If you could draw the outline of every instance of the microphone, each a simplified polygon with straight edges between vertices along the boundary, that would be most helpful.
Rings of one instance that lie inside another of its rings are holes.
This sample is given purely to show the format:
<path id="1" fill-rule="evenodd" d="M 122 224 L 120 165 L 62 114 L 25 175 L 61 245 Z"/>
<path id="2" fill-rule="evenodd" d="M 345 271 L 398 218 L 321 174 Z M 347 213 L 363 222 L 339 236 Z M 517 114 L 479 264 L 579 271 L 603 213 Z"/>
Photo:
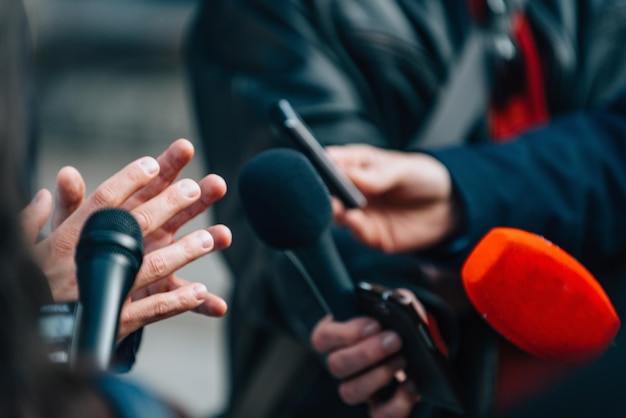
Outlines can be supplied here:
<path id="1" fill-rule="evenodd" d="M 620 321 L 611 302 L 601 286 L 586 268 L 562 249 L 539 235 L 513 228 L 498 227 L 488 232 L 470 253 L 462 268 L 462 279 L 467 295 L 474 306 L 489 324 L 505 338 L 518 347 L 539 358 L 567 363 L 582 363 L 599 357 L 612 343 L 620 326 Z"/>
<path id="2" fill-rule="evenodd" d="M 122 209 L 108 208 L 94 212 L 83 227 L 75 255 L 81 312 L 76 339 L 76 352 L 73 356 L 72 367 L 86 367 L 101 371 L 108 369 L 117 337 L 119 318 L 122 305 L 132 286 L 143 259 L 143 239 L 140 227 L 134 217 L 128 212 Z"/>
<path id="3" fill-rule="evenodd" d="M 375 317 L 385 327 L 395 330 L 402 338 L 407 359 L 407 375 L 414 381 L 424 401 L 459 413 L 463 411 L 463 396 L 458 379 L 448 362 L 433 342 L 429 329 L 414 309 L 410 301 L 391 289 L 362 282 L 355 286 L 335 246 L 330 230 L 332 215 L 330 192 L 312 164 L 302 153 L 289 149 L 276 148 L 261 153 L 247 163 L 239 176 L 239 190 L 245 214 L 258 237 L 270 247 L 285 251 L 308 282 L 311 289 L 337 321 L 345 321 L 364 314 Z M 376 395 L 379 399 L 386 399 L 395 392 L 398 382 L 395 378 L 388 386 L 379 390 Z"/>
<path id="4" fill-rule="evenodd" d="M 286 148 L 276 148 L 262 152 L 246 164 L 239 176 L 239 191 L 244 210 L 252 228 L 260 239 L 271 248 L 283 250 L 296 266 L 308 282 L 312 290 L 336 320 L 343 321 L 357 316 L 357 310 L 354 285 L 338 253 L 330 232 L 332 216 L 331 200 L 329 191 L 310 162 L 302 153 Z"/>

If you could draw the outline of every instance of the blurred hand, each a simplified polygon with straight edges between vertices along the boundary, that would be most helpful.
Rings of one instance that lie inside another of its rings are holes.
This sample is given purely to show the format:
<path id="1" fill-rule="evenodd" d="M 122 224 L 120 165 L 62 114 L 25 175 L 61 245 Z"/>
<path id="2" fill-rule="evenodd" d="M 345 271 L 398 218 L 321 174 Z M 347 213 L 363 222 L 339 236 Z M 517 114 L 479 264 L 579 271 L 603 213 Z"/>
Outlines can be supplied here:
<path id="1" fill-rule="evenodd" d="M 203 212 L 226 194 L 226 184 L 221 177 L 211 174 L 196 182 L 189 179 L 176 180 L 182 170 L 193 159 L 194 149 L 189 141 L 181 139 L 171 144 L 158 158 L 144 157 L 134 161 L 100 184 L 90 196 L 85 199 L 85 183 L 79 172 L 71 167 L 62 167 L 57 176 L 57 189 L 53 213 L 53 199 L 49 190 L 40 190 L 22 213 L 22 222 L 27 238 L 34 248 L 35 259 L 47 276 L 55 301 L 78 300 L 78 290 L 75 272 L 74 253 L 84 223 L 94 211 L 107 207 L 119 207 L 130 211 L 137 220 L 144 236 L 144 260 L 133 287 L 121 313 L 119 339 L 150 323 L 190 310 L 211 316 L 223 316 L 227 308 L 223 299 L 208 292 L 203 283 L 191 283 L 177 276 L 175 271 L 207 253 L 229 247 L 232 238 L 230 230 L 222 225 L 216 225 L 176 238 L 175 234 L 185 224 Z M 51 234 L 40 241 L 35 241 L 52 213 Z"/>
<path id="2" fill-rule="evenodd" d="M 311 336 L 312 347 L 320 353 L 327 355 L 327 366 L 331 374 L 340 380 L 339 393 L 342 400 L 351 405 L 368 402 L 371 418 L 403 418 L 408 417 L 419 398 L 411 381 L 405 379 L 403 370 L 407 362 L 399 353 L 402 347 L 402 342 L 398 334 L 392 331 L 382 329 L 379 323 L 372 318 L 362 317 L 344 322 L 336 322 L 330 317 L 326 317 L 317 324 Z M 384 401 L 377 400 L 375 394 L 391 382 L 395 377 L 401 382 L 392 397 Z"/>
<path id="3" fill-rule="evenodd" d="M 358 239 L 370 246 L 390 253 L 424 249 L 440 242 L 454 232 L 457 226 L 458 210 L 452 191 L 451 179 L 448 171 L 442 163 L 430 155 L 385 150 L 362 144 L 341 146 L 332 146 L 326 148 L 332 158 L 368 199 L 368 203 L 364 208 L 349 210 L 342 206 L 338 199 L 333 198 L 333 208 L 335 221 L 350 228 Z"/>

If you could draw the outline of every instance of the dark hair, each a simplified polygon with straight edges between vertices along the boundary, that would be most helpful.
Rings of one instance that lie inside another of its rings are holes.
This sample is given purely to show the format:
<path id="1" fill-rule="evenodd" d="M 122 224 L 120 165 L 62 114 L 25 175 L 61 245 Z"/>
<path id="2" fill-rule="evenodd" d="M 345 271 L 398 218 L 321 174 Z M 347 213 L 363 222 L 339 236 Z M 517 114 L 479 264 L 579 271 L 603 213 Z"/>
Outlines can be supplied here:
<path id="1" fill-rule="evenodd" d="M 19 211 L 30 191 L 29 179 L 34 171 L 28 162 L 33 158 L 31 108 L 29 88 L 31 82 L 30 41 L 26 16 L 21 0 L 0 0 L 0 336 L 0 417 L 12 417 L 81 418 L 87 416 L 97 418 L 111 418 L 120 415 L 138 415 L 133 411 L 120 410 L 138 403 L 139 407 L 152 406 L 144 416 L 153 415 L 154 408 L 162 408 L 172 416 L 186 417 L 185 413 L 176 407 L 151 396 L 150 394 L 121 381 L 114 385 L 102 386 L 103 377 L 83 371 L 74 372 L 63 366 L 55 365 L 48 361 L 38 331 L 37 323 L 40 305 L 52 301 L 45 276 L 34 264 L 23 240 L 19 216 Z M 114 389 L 119 400 L 109 394 Z"/>
<path id="2" fill-rule="evenodd" d="M 28 177 L 25 172 L 31 169 L 24 163 L 26 150 L 30 148 L 29 95 L 27 91 L 30 77 L 30 40 L 26 17 L 21 0 L 1 0 L 0 5 L 0 331 L 2 340 L 0 344 L 0 413 L 3 417 L 100 416 L 112 416 L 111 412 L 94 390 L 84 383 L 85 378 L 57 368 L 47 361 L 37 331 L 37 314 L 41 300 L 36 283 L 42 284 L 40 273 L 29 261 L 29 255 L 23 242 L 18 214 L 25 197 L 23 180 Z"/>
<path id="3" fill-rule="evenodd" d="M 30 340 L 32 331 L 32 309 L 27 308 L 31 302 L 27 297 L 19 279 L 19 263 L 15 261 L 23 258 L 24 251 L 21 244 L 19 228 L 16 221 L 18 200 L 15 156 L 12 139 L 20 140 L 21 118 L 19 86 L 22 75 L 21 68 L 20 45 L 23 35 L 25 19 L 21 4 L 16 0 L 3 0 L 0 5 L 0 85 L 0 203 L 0 270 L 2 274 L 0 278 L 0 330 L 4 340 L 0 347 L 0 401 L 4 407 L 13 400 L 20 403 L 20 393 L 32 385 L 24 380 L 33 377 L 24 369 L 29 367 L 32 357 Z M 8 412 L 15 408 L 2 408 Z"/>

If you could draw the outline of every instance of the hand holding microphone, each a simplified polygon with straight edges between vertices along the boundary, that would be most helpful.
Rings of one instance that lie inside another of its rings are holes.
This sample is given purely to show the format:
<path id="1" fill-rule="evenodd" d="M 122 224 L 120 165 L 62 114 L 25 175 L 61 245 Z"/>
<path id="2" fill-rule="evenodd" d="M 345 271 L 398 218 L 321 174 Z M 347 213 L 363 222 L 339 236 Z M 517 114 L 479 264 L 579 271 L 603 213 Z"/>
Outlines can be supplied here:
<path id="1" fill-rule="evenodd" d="M 144 157 L 134 160 L 102 182 L 89 195 L 85 195 L 86 186 L 80 173 L 72 167 L 65 167 L 57 174 L 56 195 L 54 199 L 49 191 L 42 189 L 22 212 L 22 221 L 28 241 L 33 247 L 36 261 L 47 277 L 55 303 L 78 300 L 74 253 L 82 227 L 93 211 L 107 207 L 117 207 L 130 211 L 141 226 L 145 247 L 145 261 L 138 274 L 132 293 L 132 302 L 124 305 L 118 338 L 123 338 L 146 325 L 190 310 L 209 316 L 223 316 L 227 308 L 226 303 L 219 297 L 207 291 L 205 284 L 190 282 L 180 275 L 180 268 L 212 252 L 228 247 L 231 242 L 231 232 L 225 225 L 214 225 L 179 236 L 180 228 L 200 216 L 226 193 L 226 184 L 222 178 L 214 174 L 209 174 L 197 182 L 190 179 L 178 179 L 180 174 L 193 158 L 194 148 L 189 141 L 181 139 L 173 142 L 158 158 Z M 41 240 L 36 239 L 50 217 L 51 232 Z"/>
<path id="2" fill-rule="evenodd" d="M 491 326 L 516 346 L 539 358 L 568 363 L 579 363 L 593 360 L 606 351 L 614 339 L 620 326 L 620 321 L 610 300 L 600 285 L 584 266 L 560 248 L 542 237 L 522 230 L 511 228 L 493 228 L 472 250 L 462 269 L 462 280 L 468 296 L 474 306 Z"/>
<path id="3" fill-rule="evenodd" d="M 119 318 L 122 306 L 135 280 L 143 259 L 143 239 L 140 227 L 131 214 L 121 209 L 103 209 L 94 213 L 84 225 L 76 251 L 77 276 L 79 291 L 80 310 L 76 340 L 76 350 L 72 354 L 72 367 L 85 367 L 103 371 L 108 369 L 118 333 Z"/>
<path id="4" fill-rule="evenodd" d="M 289 149 L 274 149 L 260 154 L 249 162 L 240 173 L 239 182 L 239 193 L 248 219 L 259 238 L 272 248 L 285 251 L 302 273 L 314 291 L 319 292 L 319 299 L 338 320 L 344 320 L 356 316 L 356 302 L 354 294 L 354 285 L 343 263 L 340 259 L 330 232 L 332 216 L 329 191 L 304 155 Z"/>
<path id="5" fill-rule="evenodd" d="M 307 158 L 299 152 L 287 149 L 273 149 L 260 154 L 249 162 L 240 173 L 239 190 L 245 212 L 252 227 L 260 238 L 269 246 L 286 252 L 308 282 L 311 289 L 328 308 L 336 320 L 344 321 L 365 314 L 375 316 L 386 327 L 394 329 L 402 338 L 404 342 L 408 374 L 416 385 L 424 401 L 460 412 L 462 403 L 457 381 L 444 357 L 430 340 L 428 326 L 395 291 L 387 289 L 382 290 L 363 282 L 356 288 L 336 250 L 330 231 L 331 215 L 330 193 Z"/>

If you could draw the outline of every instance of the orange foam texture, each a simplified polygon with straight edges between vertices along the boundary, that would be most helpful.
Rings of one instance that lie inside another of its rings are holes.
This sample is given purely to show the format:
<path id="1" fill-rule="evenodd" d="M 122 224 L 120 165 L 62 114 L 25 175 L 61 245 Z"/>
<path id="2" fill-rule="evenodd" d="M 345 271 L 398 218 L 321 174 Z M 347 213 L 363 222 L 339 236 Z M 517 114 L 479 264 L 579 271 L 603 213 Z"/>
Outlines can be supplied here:
<path id="1" fill-rule="evenodd" d="M 620 327 L 620 320 L 609 298 L 599 283 L 584 266 L 562 249 L 541 236 L 518 229 L 501 227 L 492 229 L 474 248 L 462 268 L 462 279 L 467 295 L 474 306 L 489 324 L 500 334 L 518 347 L 539 358 L 570 363 L 579 363 L 591 361 L 604 353 L 612 343 Z"/>

